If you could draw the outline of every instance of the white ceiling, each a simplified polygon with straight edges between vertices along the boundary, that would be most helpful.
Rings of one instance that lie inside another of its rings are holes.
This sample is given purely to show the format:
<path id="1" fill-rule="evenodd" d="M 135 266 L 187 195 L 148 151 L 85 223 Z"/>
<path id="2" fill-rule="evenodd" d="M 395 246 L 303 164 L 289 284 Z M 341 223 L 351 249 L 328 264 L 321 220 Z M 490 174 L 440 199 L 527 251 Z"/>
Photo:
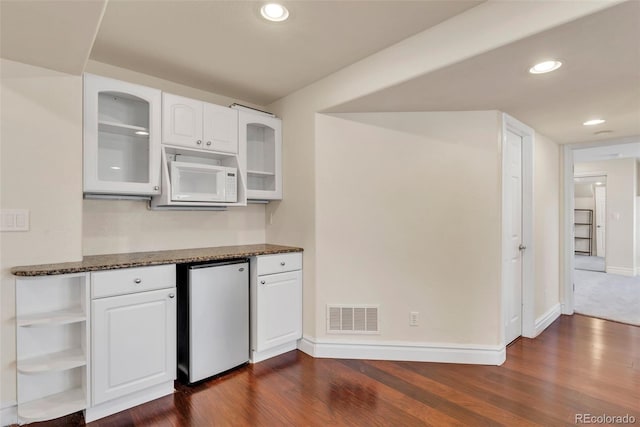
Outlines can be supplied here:
<path id="1" fill-rule="evenodd" d="M 604 146 L 574 149 L 573 152 L 574 163 L 578 163 L 596 161 L 611 160 L 625 158 L 635 158 L 640 160 L 640 137 L 637 137 L 636 142 L 632 142 L 621 144 L 616 144 Z"/>
<path id="2" fill-rule="evenodd" d="M 452 111 L 497 109 L 510 114 L 560 143 L 601 140 L 640 134 L 640 1 L 630 1 L 597 13 L 437 71 L 333 108 L 333 112 L 398 111 Z M 547 58 L 559 58 L 564 64 L 557 72 L 541 75 L 531 75 L 527 71 L 530 66 Z M 582 122 L 600 116 L 608 121 L 602 125 L 588 127 L 582 126 Z M 611 133 L 593 135 L 600 130 L 611 130 Z"/>
<path id="3" fill-rule="evenodd" d="M 478 1 L 330 0 L 285 1 L 292 18 L 284 24 L 268 23 L 258 16 L 262 1 L 164 0 L 109 0 L 102 16 L 106 0 L 0 0 L 0 55 L 5 58 L 79 75 L 89 58 L 259 105 L 266 105 L 338 70 L 482 3 Z M 560 143 L 602 140 L 640 134 L 640 1 L 632 0 L 550 30 L 336 107 L 333 112 L 468 110 L 495 109 L 505 111 Z M 526 72 L 531 64 L 550 57 L 560 58 L 565 65 L 555 73 L 533 76 Z M 603 116 L 608 123 L 594 127 L 582 127 L 582 121 Z M 612 130 L 608 134 L 594 135 L 599 130 Z"/>
<path id="4" fill-rule="evenodd" d="M 0 53 L 3 58 L 72 74 L 82 73 L 93 44 L 94 38 L 107 0 L 77 1 L 54 1 L 0 0 Z"/>
<path id="5" fill-rule="evenodd" d="M 259 16 L 259 8 L 265 1 L 112 1 L 108 3 L 91 55 L 91 59 L 131 69 L 194 87 L 262 105 L 266 105 L 373 53 L 437 24 L 483 1 L 284 1 L 291 16 L 285 23 L 267 22 Z"/>

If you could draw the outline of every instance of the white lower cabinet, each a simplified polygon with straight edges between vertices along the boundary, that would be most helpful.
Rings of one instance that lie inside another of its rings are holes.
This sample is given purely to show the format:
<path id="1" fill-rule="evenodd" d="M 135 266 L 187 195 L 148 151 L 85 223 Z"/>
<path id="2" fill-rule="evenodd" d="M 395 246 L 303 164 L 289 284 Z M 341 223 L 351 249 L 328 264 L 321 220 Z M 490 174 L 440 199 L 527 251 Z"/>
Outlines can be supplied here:
<path id="1" fill-rule="evenodd" d="M 157 266 L 96 272 L 91 274 L 92 290 L 91 312 L 92 372 L 92 393 L 91 406 L 85 414 L 88 422 L 173 392 L 173 381 L 176 377 L 176 296 L 175 265 Z"/>
<path id="2" fill-rule="evenodd" d="M 20 424 L 52 419 L 83 410 L 88 406 L 89 384 L 89 376 L 87 372 L 89 346 L 88 321 L 88 298 L 87 273 L 36 277 L 20 277 L 16 279 L 17 390 L 18 416 Z"/>
<path id="3" fill-rule="evenodd" d="M 176 320 L 175 288 L 99 299 L 92 301 L 93 324 L 92 330 L 93 344 L 93 391 L 92 400 L 94 405 L 174 379 L 176 367 Z"/>
<path id="4" fill-rule="evenodd" d="M 260 256 L 251 258 L 251 360 L 255 363 L 297 348 L 297 342 L 302 336 L 302 253 L 297 253 Z"/>

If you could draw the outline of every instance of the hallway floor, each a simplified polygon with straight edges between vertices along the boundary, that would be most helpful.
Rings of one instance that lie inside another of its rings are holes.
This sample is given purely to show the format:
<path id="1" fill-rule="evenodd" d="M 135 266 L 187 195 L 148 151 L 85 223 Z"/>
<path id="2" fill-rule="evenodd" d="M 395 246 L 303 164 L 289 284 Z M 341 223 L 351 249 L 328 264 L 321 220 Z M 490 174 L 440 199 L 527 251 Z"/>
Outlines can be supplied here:
<path id="1" fill-rule="evenodd" d="M 640 277 L 629 277 L 611 274 L 576 269 L 574 276 L 575 289 L 574 294 L 574 311 L 581 314 L 640 326 Z"/>
<path id="2" fill-rule="evenodd" d="M 575 269 L 584 270 L 594 271 L 605 272 L 605 261 L 604 257 L 591 256 L 585 255 L 574 255 L 574 265 Z"/>

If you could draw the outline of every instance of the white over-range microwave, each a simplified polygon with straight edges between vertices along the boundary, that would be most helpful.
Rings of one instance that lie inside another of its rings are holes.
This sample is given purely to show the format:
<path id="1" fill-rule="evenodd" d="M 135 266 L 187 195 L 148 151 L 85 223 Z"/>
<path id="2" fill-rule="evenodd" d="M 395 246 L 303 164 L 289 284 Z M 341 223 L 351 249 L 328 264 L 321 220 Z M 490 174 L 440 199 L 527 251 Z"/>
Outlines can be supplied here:
<path id="1" fill-rule="evenodd" d="M 171 197 L 172 201 L 217 202 L 224 202 L 233 203 L 237 202 L 237 168 L 204 164 L 174 161 L 170 161 L 171 191 Z"/>

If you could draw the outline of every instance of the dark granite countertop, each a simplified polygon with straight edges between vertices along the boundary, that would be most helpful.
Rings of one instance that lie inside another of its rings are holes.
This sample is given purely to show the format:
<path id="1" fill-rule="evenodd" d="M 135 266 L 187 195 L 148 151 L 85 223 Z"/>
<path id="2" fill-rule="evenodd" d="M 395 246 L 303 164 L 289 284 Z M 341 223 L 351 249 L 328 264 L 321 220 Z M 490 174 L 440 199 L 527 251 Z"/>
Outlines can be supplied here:
<path id="1" fill-rule="evenodd" d="M 64 274 L 124 268 L 156 265 L 243 258 L 252 256 L 293 252 L 302 252 L 303 248 L 266 244 L 229 246 L 161 251 L 128 253 L 85 256 L 82 261 L 73 262 L 12 267 L 11 273 L 17 276 L 40 276 Z"/>

